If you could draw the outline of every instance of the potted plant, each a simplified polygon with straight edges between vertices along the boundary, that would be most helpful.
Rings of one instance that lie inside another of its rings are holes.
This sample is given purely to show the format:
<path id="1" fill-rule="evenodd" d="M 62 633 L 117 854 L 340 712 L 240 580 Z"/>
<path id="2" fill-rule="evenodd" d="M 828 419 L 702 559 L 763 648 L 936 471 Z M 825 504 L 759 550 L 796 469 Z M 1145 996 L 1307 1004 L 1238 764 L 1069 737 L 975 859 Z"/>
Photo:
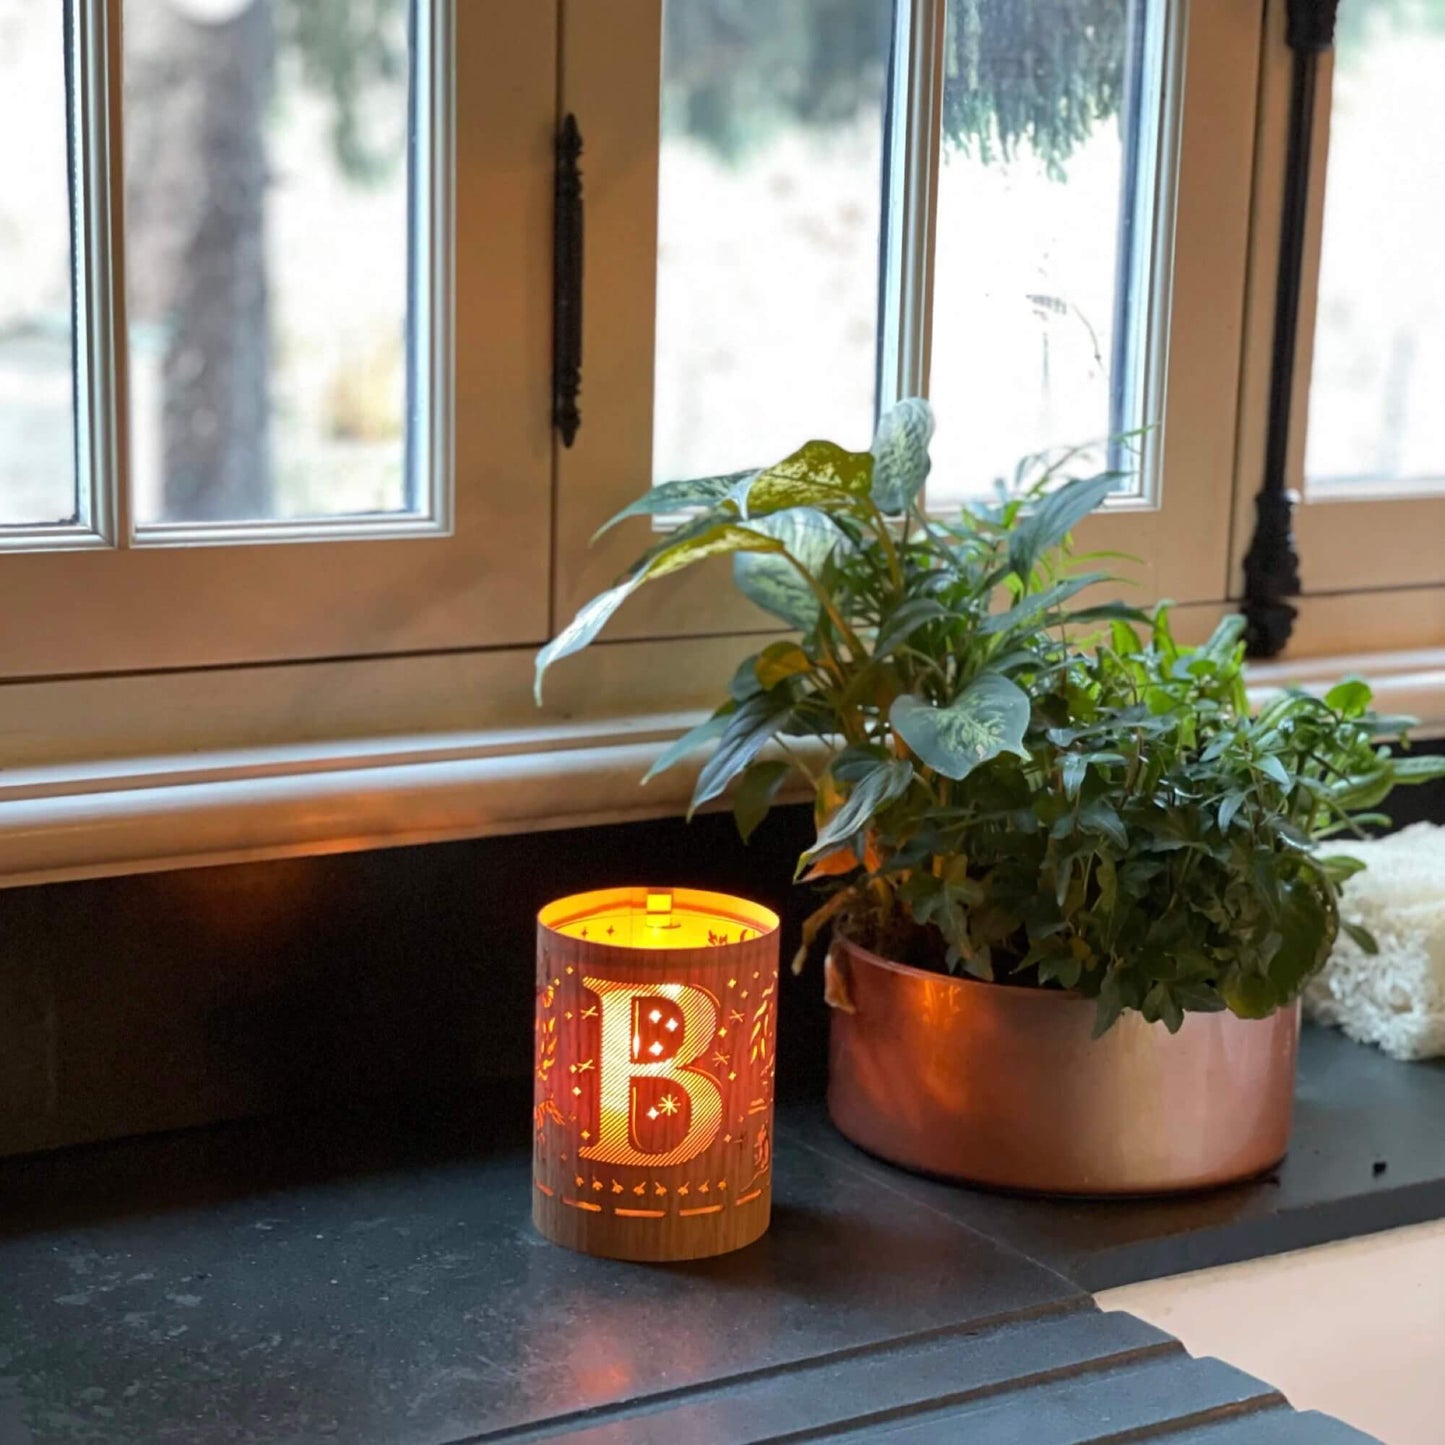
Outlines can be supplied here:
<path id="1" fill-rule="evenodd" d="M 933 421 L 926 403 L 911 399 L 884 416 L 869 454 L 815 441 L 773 468 L 657 487 L 618 517 L 695 509 L 538 656 L 538 671 L 586 645 L 638 587 L 708 557 L 733 553 L 735 585 L 794 630 L 743 661 L 716 713 L 663 754 L 654 772 L 711 743 L 692 807 L 731 793 L 746 838 L 790 777 L 807 780 L 819 829 L 798 870 L 825 895 L 806 923 L 798 963 L 828 929 L 827 994 L 833 1013 L 829 1106 L 836 1125 L 863 1148 L 911 1167 L 1001 1187 L 1079 1193 L 1165 1191 L 1241 1178 L 1276 1164 L 1288 1145 L 1301 988 L 1326 959 L 1341 923 L 1337 887 L 1358 865 L 1322 846 L 1334 834 L 1362 829 L 1394 785 L 1440 775 L 1445 759 L 1401 757 L 1377 740 L 1402 734 L 1410 719 L 1375 717 L 1367 684 L 1347 679 L 1322 697 L 1285 692 L 1252 714 L 1245 691 L 1240 618 L 1227 618 L 1203 647 L 1176 642 L 1167 605 L 1153 613 L 1079 596 L 1108 579 L 1070 551 L 1069 532 L 1119 484 L 1117 473 L 1062 480 L 1075 455 L 1021 470 L 1013 489 L 947 520 L 920 507 Z"/>

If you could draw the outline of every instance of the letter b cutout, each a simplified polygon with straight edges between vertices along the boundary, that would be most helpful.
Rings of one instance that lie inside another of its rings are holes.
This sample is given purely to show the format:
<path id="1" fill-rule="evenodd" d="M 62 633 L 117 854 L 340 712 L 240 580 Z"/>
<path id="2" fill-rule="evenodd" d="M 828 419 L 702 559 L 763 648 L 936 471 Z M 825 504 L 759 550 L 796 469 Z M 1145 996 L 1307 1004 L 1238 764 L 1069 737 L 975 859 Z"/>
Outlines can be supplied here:
<path id="1" fill-rule="evenodd" d="M 698 987 L 681 984 L 652 985 L 584 978 L 582 985 L 598 998 L 600 1011 L 600 1045 L 598 1061 L 598 1139 L 579 1151 L 582 1158 L 615 1165 L 675 1165 L 691 1160 L 713 1145 L 722 1120 L 722 1094 L 713 1079 L 693 1066 L 713 1042 L 718 1022 L 718 1006 L 710 994 Z M 669 1118 L 684 1130 L 680 1140 L 668 1137 Z M 648 1147 L 659 1138 L 667 1139 L 661 1146 Z"/>

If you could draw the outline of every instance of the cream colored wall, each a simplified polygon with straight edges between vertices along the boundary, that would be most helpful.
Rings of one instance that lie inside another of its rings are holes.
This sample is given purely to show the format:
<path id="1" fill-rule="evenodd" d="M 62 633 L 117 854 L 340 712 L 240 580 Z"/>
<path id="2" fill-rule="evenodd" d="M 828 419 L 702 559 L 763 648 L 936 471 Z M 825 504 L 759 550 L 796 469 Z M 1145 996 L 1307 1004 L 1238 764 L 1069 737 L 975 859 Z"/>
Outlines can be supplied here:
<path id="1" fill-rule="evenodd" d="M 1216 1356 L 1278 1386 L 1297 1408 L 1335 1415 L 1390 1445 L 1440 1445 L 1445 1439 L 1445 1220 L 1250 1262 L 1109 1290 L 1097 1296 L 1101 1308 L 1130 1311 L 1178 1337 L 1192 1354 Z"/>

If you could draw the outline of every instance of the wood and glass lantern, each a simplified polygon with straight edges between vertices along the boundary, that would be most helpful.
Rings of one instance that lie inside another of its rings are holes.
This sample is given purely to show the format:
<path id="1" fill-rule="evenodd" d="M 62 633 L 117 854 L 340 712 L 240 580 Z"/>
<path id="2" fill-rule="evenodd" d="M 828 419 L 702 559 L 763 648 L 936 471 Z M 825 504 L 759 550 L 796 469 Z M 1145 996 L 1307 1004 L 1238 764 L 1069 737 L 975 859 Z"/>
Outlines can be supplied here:
<path id="1" fill-rule="evenodd" d="M 773 912 L 741 899 L 697 890 L 636 888 L 604 890 L 565 898 L 543 909 L 538 919 L 533 1218 L 540 1232 L 553 1241 L 594 1255 L 645 1261 L 693 1260 L 746 1246 L 764 1234 L 770 1219 L 779 923 Z"/>

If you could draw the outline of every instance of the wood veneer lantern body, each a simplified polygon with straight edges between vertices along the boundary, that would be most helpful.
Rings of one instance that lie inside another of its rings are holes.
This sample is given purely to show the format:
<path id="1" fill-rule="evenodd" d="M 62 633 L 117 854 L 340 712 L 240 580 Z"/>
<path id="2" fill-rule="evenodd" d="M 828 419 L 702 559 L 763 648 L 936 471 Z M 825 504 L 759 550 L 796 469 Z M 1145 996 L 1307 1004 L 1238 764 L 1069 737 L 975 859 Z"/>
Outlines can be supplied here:
<path id="1" fill-rule="evenodd" d="M 689 889 L 623 888 L 572 896 L 543 908 L 538 920 L 533 1219 L 547 1239 L 588 1253 L 629 1260 L 660 1261 L 698 1259 L 742 1247 L 764 1234 L 770 1220 L 779 920 L 772 912 L 743 900 Z"/>

